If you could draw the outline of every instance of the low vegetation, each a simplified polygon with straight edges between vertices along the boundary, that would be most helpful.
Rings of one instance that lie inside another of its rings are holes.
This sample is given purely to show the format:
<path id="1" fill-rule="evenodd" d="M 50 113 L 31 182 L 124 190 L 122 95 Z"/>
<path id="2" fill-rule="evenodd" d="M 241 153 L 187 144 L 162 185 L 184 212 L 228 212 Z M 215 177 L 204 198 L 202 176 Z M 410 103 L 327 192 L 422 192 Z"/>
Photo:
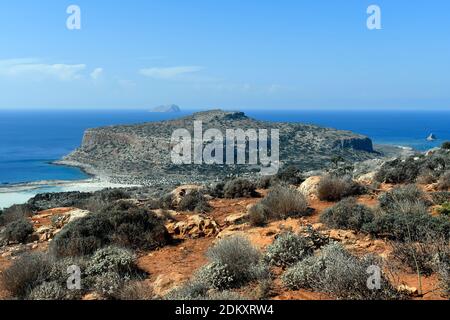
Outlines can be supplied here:
<path id="1" fill-rule="evenodd" d="M 148 291 L 144 291 L 136 282 L 143 277 L 143 272 L 138 269 L 134 255 L 126 250 L 114 247 L 107 247 L 97 251 L 91 256 L 72 258 L 55 259 L 44 253 L 33 253 L 23 255 L 6 270 L 2 276 L 2 280 L 5 287 L 15 298 L 34 300 L 68 300 L 81 299 L 87 292 L 95 292 L 105 299 L 120 299 L 125 291 L 134 292 L 135 298 L 149 297 Z M 80 289 L 67 289 L 68 271 L 69 266 L 77 266 L 82 271 L 81 275 L 82 285 Z"/>
<path id="2" fill-rule="evenodd" d="M 325 201 L 338 201 L 346 197 L 354 196 L 359 195 L 366 193 L 366 189 L 361 185 L 355 182 L 347 177 L 342 177 L 330 175 L 325 175 L 319 182 L 317 191 L 319 199 Z"/>
<path id="3" fill-rule="evenodd" d="M 252 182 L 246 179 L 241 178 L 237 178 L 226 182 L 223 188 L 223 197 L 232 199 L 237 198 L 247 198 L 256 197 L 259 195 L 256 191 L 256 185 Z"/>
<path id="4" fill-rule="evenodd" d="M 435 182 L 447 171 L 450 166 L 450 154 L 447 149 L 447 144 L 444 144 L 442 150 L 435 151 L 428 155 L 417 155 L 411 156 L 405 159 L 398 158 L 384 163 L 374 178 L 379 182 L 394 183 L 394 184 L 403 183 L 415 183 L 420 176 L 420 180 L 432 181 Z"/>
<path id="5" fill-rule="evenodd" d="M 91 214 L 69 224 L 55 237 L 50 246 L 51 252 L 57 256 L 77 256 L 88 255 L 105 246 L 112 245 L 117 245 L 132 249 L 142 249 L 151 250 L 166 244 L 170 239 L 166 229 L 162 221 L 155 215 L 151 212 L 127 202 L 119 202 L 105 208 L 100 212 Z"/>
<path id="6" fill-rule="evenodd" d="M 374 218 L 374 214 L 370 208 L 362 204 L 358 204 L 354 198 L 348 198 L 341 201 L 332 207 L 325 210 L 320 217 L 321 221 L 331 228 L 356 230 L 359 231 L 363 229 L 365 225 L 372 222 Z"/>
<path id="7" fill-rule="evenodd" d="M 271 245 L 269 245 L 266 251 L 265 257 L 264 257 L 268 264 L 285 268 L 294 264 L 300 261 L 309 256 L 313 253 L 313 248 L 308 240 L 304 237 L 295 234 L 291 232 L 286 232 L 279 235 Z"/>
<path id="8" fill-rule="evenodd" d="M 361 258 L 354 256 L 347 251 L 339 244 L 331 244 L 324 247 L 317 256 L 311 256 L 302 260 L 287 270 L 282 277 L 283 284 L 289 289 L 293 290 L 297 290 L 301 288 L 317 290 L 317 291 L 327 293 L 339 299 L 375 300 L 386 299 L 398 299 L 399 295 L 384 275 L 382 274 L 381 280 L 379 288 L 369 288 L 368 284 L 368 272 L 374 268 L 381 267 L 380 262 L 375 258 L 371 256 L 366 256 Z"/>
<path id="9" fill-rule="evenodd" d="M 27 239 L 34 231 L 33 225 L 29 220 L 25 219 L 14 221 L 8 224 L 5 228 L 3 237 L 7 242 L 11 242 L 24 243 Z"/>
<path id="10" fill-rule="evenodd" d="M 202 191 L 196 190 L 192 190 L 192 191 L 186 194 L 181 200 L 178 206 L 178 209 L 184 211 L 193 211 L 199 213 L 206 213 L 211 211 L 211 209 L 212 209 Z"/>
<path id="11" fill-rule="evenodd" d="M 289 217 L 297 217 L 309 215 L 311 213 L 308 207 L 308 203 L 304 195 L 292 188 L 286 185 L 282 184 L 271 188 L 268 194 L 265 198 L 260 201 L 260 204 L 266 207 L 270 213 L 268 220 L 285 219 Z"/>

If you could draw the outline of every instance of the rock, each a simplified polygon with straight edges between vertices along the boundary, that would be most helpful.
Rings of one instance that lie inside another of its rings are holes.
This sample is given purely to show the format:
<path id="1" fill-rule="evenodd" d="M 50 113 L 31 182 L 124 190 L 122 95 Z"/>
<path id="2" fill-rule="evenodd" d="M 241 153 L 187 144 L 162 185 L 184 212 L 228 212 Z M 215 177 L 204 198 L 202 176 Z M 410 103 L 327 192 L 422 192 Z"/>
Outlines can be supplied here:
<path id="1" fill-rule="evenodd" d="M 153 213 L 155 213 L 155 215 L 164 221 L 170 221 L 175 219 L 175 215 L 176 216 L 179 214 L 175 211 L 173 210 L 159 209 L 155 209 L 157 210 L 152 210 Z"/>
<path id="2" fill-rule="evenodd" d="M 36 231 L 36 233 L 40 235 L 43 234 L 50 233 L 52 232 L 52 228 L 48 226 L 43 226 L 39 227 Z"/>
<path id="3" fill-rule="evenodd" d="M 329 231 L 329 237 L 332 239 L 342 241 L 342 240 L 346 240 L 347 242 L 356 240 L 356 236 L 354 233 L 354 231 L 346 230 L 337 230 L 333 229 Z"/>
<path id="4" fill-rule="evenodd" d="M 69 217 L 67 224 L 81 218 L 85 217 L 86 216 L 91 212 L 87 210 L 76 209 L 67 213 L 67 214 Z"/>
<path id="5" fill-rule="evenodd" d="M 168 274 L 160 274 L 152 284 L 153 292 L 156 296 L 162 297 L 166 295 L 168 293 L 176 288 L 181 286 L 186 279 L 182 274 L 176 272 L 172 272 Z"/>
<path id="6" fill-rule="evenodd" d="M 172 105 L 164 105 L 158 106 L 152 109 L 151 112 L 166 113 L 177 113 L 181 111 L 179 106 L 174 104 L 170 104 Z"/>
<path id="7" fill-rule="evenodd" d="M 298 187 L 298 191 L 302 193 L 305 197 L 312 199 L 318 199 L 318 195 L 317 191 L 318 189 L 318 185 L 322 177 L 318 176 L 313 176 L 308 178 Z"/>
<path id="8" fill-rule="evenodd" d="M 194 239 L 202 237 L 207 237 L 214 236 L 219 232 L 219 228 L 216 222 L 212 219 L 204 215 L 193 215 L 188 217 L 186 221 L 173 222 L 166 225 L 166 227 L 169 232 L 170 233 L 183 238 L 189 238 Z"/>
<path id="9" fill-rule="evenodd" d="M 245 222 L 247 222 L 246 221 L 248 217 L 248 213 L 237 213 L 226 217 L 225 220 L 224 220 L 226 224 L 231 225 L 241 224 Z"/>
<path id="10" fill-rule="evenodd" d="M 184 197 L 185 196 L 194 190 L 200 190 L 204 187 L 197 185 L 182 185 L 184 186 L 180 186 L 173 190 L 171 193 L 173 197 L 173 203 L 174 205 L 178 205 Z"/>
<path id="11" fill-rule="evenodd" d="M 411 296 L 417 296 L 418 294 L 418 289 L 415 287 L 410 287 L 404 284 L 397 287 L 398 291 L 399 291 Z"/>
<path id="12" fill-rule="evenodd" d="M 375 179 L 376 172 L 374 171 L 375 172 L 370 172 L 362 175 L 357 178 L 356 181 L 363 184 L 369 185 L 373 183 Z"/>
<path id="13" fill-rule="evenodd" d="M 218 234 L 216 238 L 219 240 L 227 237 L 237 235 L 241 235 L 245 236 L 245 234 L 243 230 L 244 229 L 244 225 L 233 225 L 235 226 L 231 226 L 223 230 Z"/>

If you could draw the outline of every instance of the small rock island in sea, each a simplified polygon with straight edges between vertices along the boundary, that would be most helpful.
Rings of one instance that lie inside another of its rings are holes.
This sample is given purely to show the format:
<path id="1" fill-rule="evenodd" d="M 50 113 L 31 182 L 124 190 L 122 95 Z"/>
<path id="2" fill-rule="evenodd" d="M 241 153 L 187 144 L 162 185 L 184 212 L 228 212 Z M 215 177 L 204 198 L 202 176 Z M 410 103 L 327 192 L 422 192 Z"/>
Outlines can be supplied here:
<path id="1" fill-rule="evenodd" d="M 168 113 L 175 112 L 179 112 L 181 111 L 179 106 L 174 104 L 170 105 L 163 105 L 156 107 L 151 110 L 151 112 L 159 112 Z"/>

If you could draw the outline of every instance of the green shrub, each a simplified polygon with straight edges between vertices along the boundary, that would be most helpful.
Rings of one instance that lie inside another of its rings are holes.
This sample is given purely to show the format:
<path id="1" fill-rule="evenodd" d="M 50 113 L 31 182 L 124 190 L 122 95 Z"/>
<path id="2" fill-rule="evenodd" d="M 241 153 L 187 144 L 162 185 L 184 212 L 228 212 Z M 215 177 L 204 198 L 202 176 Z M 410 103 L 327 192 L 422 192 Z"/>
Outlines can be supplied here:
<path id="1" fill-rule="evenodd" d="M 189 281 L 182 286 L 171 291 L 165 298 L 167 300 L 241 300 L 244 298 L 237 293 L 225 290 L 223 291 L 211 290 L 209 286 L 205 284 L 205 282 L 200 282 L 195 280 L 193 281 Z"/>
<path id="2" fill-rule="evenodd" d="M 396 159 L 391 161 L 385 162 L 375 176 L 375 180 L 379 182 L 392 183 L 396 184 L 401 183 L 413 183 L 417 178 L 420 172 L 421 164 L 412 157 L 405 160 L 400 159 Z"/>
<path id="3" fill-rule="evenodd" d="M 304 195 L 288 186 L 280 184 L 270 189 L 268 194 L 260 203 L 268 208 L 270 212 L 270 216 L 269 219 L 285 219 L 291 217 L 305 216 L 311 213 L 308 208 L 308 203 Z"/>
<path id="4" fill-rule="evenodd" d="M 44 282 L 37 286 L 32 289 L 27 299 L 34 300 L 64 300 L 66 293 L 66 289 L 63 288 L 60 283 L 54 281 L 49 282 Z"/>
<path id="5" fill-rule="evenodd" d="M 285 271 L 282 276 L 282 282 L 285 287 L 290 290 L 309 289 L 314 289 L 320 287 L 320 279 L 321 275 L 325 268 L 325 265 L 322 259 L 314 256 L 309 256 L 302 260 L 297 263 Z"/>
<path id="6" fill-rule="evenodd" d="M 254 183 L 248 180 L 239 178 L 228 181 L 224 187 L 224 197 L 233 199 L 234 198 L 245 198 L 243 197 L 249 198 L 258 196 L 258 193 L 256 191 L 256 187 Z"/>
<path id="7" fill-rule="evenodd" d="M 446 190 L 450 189 L 450 171 L 448 171 L 446 172 L 440 176 L 437 187 L 439 191 L 440 190 Z"/>
<path id="8" fill-rule="evenodd" d="M 421 202 L 426 205 L 430 204 L 426 197 L 425 193 L 421 190 L 414 184 L 409 185 L 396 187 L 389 191 L 381 194 L 378 198 L 379 202 L 379 205 L 383 210 L 388 211 L 397 210 L 398 206 L 398 202 L 403 204 L 409 202 L 414 203 Z"/>
<path id="9" fill-rule="evenodd" d="M 443 216 L 433 217 L 427 211 L 427 207 L 421 202 L 411 202 L 407 201 L 397 203 L 397 210 L 385 212 L 377 212 L 373 221 L 364 226 L 365 231 L 379 237 L 388 237 L 400 241 L 422 241 L 431 235 L 448 239 L 450 236 L 450 222 L 448 218 Z"/>
<path id="10" fill-rule="evenodd" d="M 352 255 L 339 244 L 331 244 L 324 247 L 318 256 L 313 256 L 308 259 L 303 260 L 286 271 L 282 278 L 282 280 L 286 287 L 293 289 L 306 288 L 328 293 L 339 299 L 354 300 L 365 300 L 398 299 L 399 295 L 382 273 L 379 289 L 370 289 L 367 284 L 370 268 L 372 266 L 379 266 L 381 262 L 372 256 L 367 256 L 360 258 Z"/>
<path id="11" fill-rule="evenodd" d="M 318 185 L 317 193 L 320 200 L 325 201 L 338 201 L 346 197 L 352 196 L 359 195 L 366 193 L 366 189 L 361 185 L 353 181 L 349 178 L 345 177 L 340 177 L 329 175 L 325 175 L 327 176 L 322 177 Z"/>
<path id="12" fill-rule="evenodd" d="M 125 285 L 126 280 L 117 273 L 115 272 L 107 272 L 102 274 L 95 277 L 93 281 L 93 289 L 99 294 L 103 297 L 109 299 L 113 299 L 119 295 L 121 288 Z"/>
<path id="13" fill-rule="evenodd" d="M 180 202 L 178 206 L 178 209 L 184 211 L 194 211 L 200 213 L 204 213 L 208 212 L 212 209 L 207 200 L 201 191 L 196 190 L 192 190 L 192 191 L 185 195 Z"/>
<path id="14" fill-rule="evenodd" d="M 320 217 L 321 221 L 331 228 L 345 229 L 356 230 L 358 231 L 362 229 L 364 225 L 373 221 L 374 217 L 372 210 L 366 206 L 357 203 L 354 198 L 348 198 L 341 201 L 332 207 L 325 210 Z"/>
<path id="15" fill-rule="evenodd" d="M 0 227 L 9 224 L 9 223 L 24 219 L 30 217 L 34 214 L 32 208 L 27 204 L 22 204 L 18 205 L 14 205 L 10 207 L 3 210 L 1 215 L 0 216 Z"/>
<path id="16" fill-rule="evenodd" d="M 33 232 L 34 231 L 33 226 L 33 224 L 29 221 L 25 219 L 21 219 L 10 223 L 5 227 L 4 236 L 5 240 L 9 242 L 13 242 L 24 243 Z"/>
<path id="17" fill-rule="evenodd" d="M 223 265 L 218 262 L 213 262 L 201 268 L 196 272 L 198 273 L 194 276 L 198 279 L 205 282 L 211 288 L 221 290 L 231 288 L 236 282 L 233 274 L 229 270 L 228 265 Z"/>
<path id="18" fill-rule="evenodd" d="M 291 232 L 286 232 L 279 235 L 272 244 L 268 246 L 265 256 L 265 260 L 271 265 L 282 267 L 286 267 L 291 265 L 305 258 L 313 253 L 313 249 L 310 244 L 305 238 L 297 235 Z"/>
<path id="19" fill-rule="evenodd" d="M 246 238 L 239 236 L 231 236 L 221 240 L 208 250 L 207 256 L 212 263 L 219 266 L 226 266 L 227 272 L 233 280 L 233 286 L 239 286 L 255 279 L 255 269 L 251 268 L 258 266 L 260 262 L 261 254 Z"/>
<path id="20" fill-rule="evenodd" d="M 274 177 L 277 182 L 280 182 L 285 183 L 291 185 L 300 185 L 305 179 L 302 174 L 301 170 L 295 166 L 290 165 L 292 166 L 287 166 L 280 169 Z"/>
<path id="21" fill-rule="evenodd" d="M 187 282 L 180 287 L 174 289 L 165 296 L 166 300 L 202 300 L 206 297 L 209 290 L 210 290 L 210 286 L 204 281 L 197 281 L 196 279 Z"/>
<path id="22" fill-rule="evenodd" d="M 272 186 L 274 185 L 274 176 L 263 176 L 261 177 L 260 177 L 257 184 L 257 188 L 262 189 L 268 189 Z"/>
<path id="23" fill-rule="evenodd" d="M 114 245 L 134 249 L 151 250 L 164 245 L 170 241 L 168 233 L 162 221 L 152 212 L 134 205 L 128 202 L 117 202 L 98 213 L 94 213 L 70 223 L 55 237 L 51 243 L 50 248 L 53 254 L 57 256 L 77 256 L 90 255 L 100 248 L 109 245 Z"/>
<path id="24" fill-rule="evenodd" d="M 446 202 L 441 205 L 441 206 L 437 208 L 437 212 L 441 215 L 446 216 L 450 216 L 450 202 Z"/>
<path id="25" fill-rule="evenodd" d="M 23 299 L 27 297 L 33 288 L 47 280 L 51 267 L 51 262 L 45 254 L 41 253 L 26 253 L 16 260 L 13 263 L 8 269 L 4 271 L 2 277 L 4 288 L 12 294 L 15 298 Z"/>
<path id="26" fill-rule="evenodd" d="M 101 275 L 108 272 L 114 272 L 120 275 L 120 276 L 129 277 L 133 276 L 137 273 L 138 269 L 135 262 L 135 258 L 132 252 L 128 250 L 111 246 L 97 250 L 89 260 L 87 264 L 86 273 L 89 276 L 96 276 Z"/>
<path id="27" fill-rule="evenodd" d="M 442 143 L 441 148 L 446 150 L 450 150 L 450 141 L 446 141 Z"/>
<path id="28" fill-rule="evenodd" d="M 214 198 L 224 198 L 224 191 L 225 183 L 221 182 L 214 184 L 210 187 L 208 189 L 208 194 Z"/>
<path id="29" fill-rule="evenodd" d="M 450 192 L 448 191 L 442 191 L 438 192 L 432 192 L 431 194 L 432 200 L 435 205 L 441 205 L 447 202 L 450 202 Z"/>
<path id="30" fill-rule="evenodd" d="M 265 205 L 261 203 L 256 203 L 256 204 L 252 206 L 249 210 L 248 215 L 249 221 L 252 226 L 263 226 L 267 223 L 271 213 L 270 212 L 269 208 Z"/>

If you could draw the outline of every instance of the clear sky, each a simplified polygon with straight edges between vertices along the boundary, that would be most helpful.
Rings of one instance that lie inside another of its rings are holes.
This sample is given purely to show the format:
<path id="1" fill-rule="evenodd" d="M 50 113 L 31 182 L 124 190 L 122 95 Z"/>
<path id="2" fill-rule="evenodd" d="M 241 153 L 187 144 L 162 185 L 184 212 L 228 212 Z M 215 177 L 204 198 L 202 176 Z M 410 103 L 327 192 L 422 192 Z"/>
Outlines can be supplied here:
<path id="1" fill-rule="evenodd" d="M 0 2 L 0 108 L 150 108 L 158 105 L 175 103 L 184 108 L 263 108 L 278 109 L 301 108 L 450 108 L 450 1 L 446 0 L 202 0 L 71 0 L 16 0 Z M 381 30 L 370 30 L 366 27 L 367 7 L 373 3 L 381 8 Z M 67 7 L 73 3 L 81 8 L 81 30 L 66 29 Z"/>

